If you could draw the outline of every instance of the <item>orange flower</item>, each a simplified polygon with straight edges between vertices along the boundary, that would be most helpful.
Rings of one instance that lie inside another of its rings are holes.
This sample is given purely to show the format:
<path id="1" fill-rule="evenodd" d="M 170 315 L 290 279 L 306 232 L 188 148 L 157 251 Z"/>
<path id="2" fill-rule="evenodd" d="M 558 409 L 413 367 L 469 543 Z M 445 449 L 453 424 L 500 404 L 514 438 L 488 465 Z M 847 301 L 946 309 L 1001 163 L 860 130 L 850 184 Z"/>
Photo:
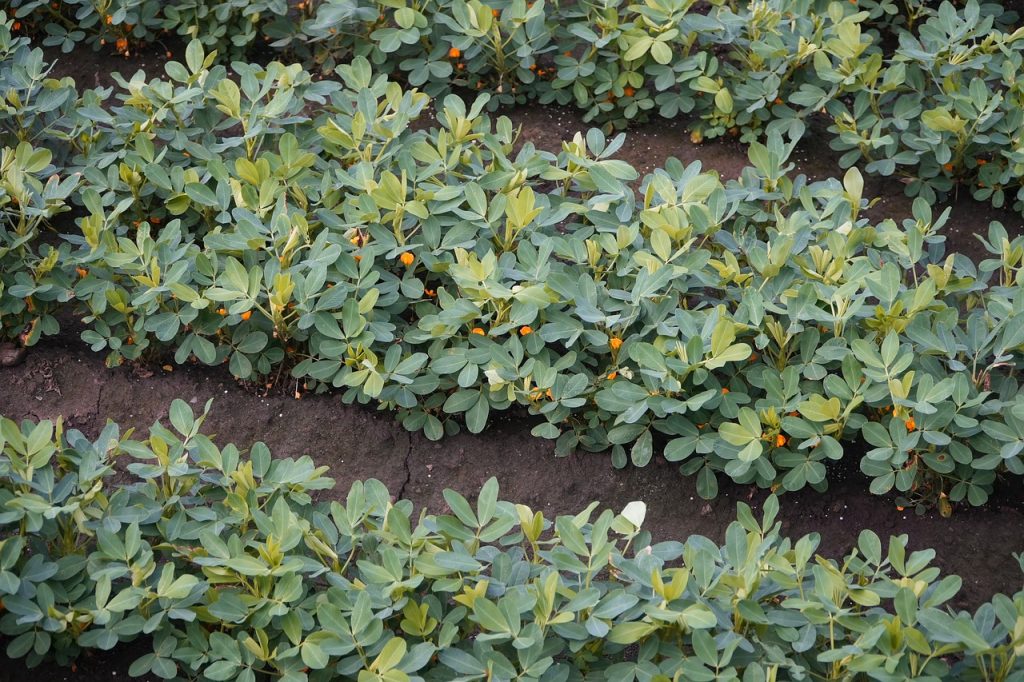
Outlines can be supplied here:
<path id="1" fill-rule="evenodd" d="M 15 21 L 12 27 L 14 31 L 16 31 L 20 30 L 21 26 L 21 25 L 20 21 Z"/>
<path id="2" fill-rule="evenodd" d="M 525 336 L 533 333 L 533 329 L 529 325 L 525 325 L 519 328 L 519 332 L 521 336 Z"/>
<path id="3" fill-rule="evenodd" d="M 436 294 L 435 290 L 429 289 L 424 289 L 424 293 L 427 297 L 431 297 L 431 298 L 436 296 Z"/>
<path id="4" fill-rule="evenodd" d="M 240 316 L 243 321 L 248 321 L 251 317 L 253 312 L 249 311 L 244 311 Z"/>
<path id="5" fill-rule="evenodd" d="M 623 341 L 619 338 L 611 338 L 609 342 L 610 347 L 613 351 L 617 351 L 622 345 Z"/>
<path id="6" fill-rule="evenodd" d="M 218 314 L 222 316 L 226 316 L 228 313 L 226 309 L 222 307 L 217 310 Z"/>
<path id="7" fill-rule="evenodd" d="M 127 52 L 128 44 L 127 39 L 122 37 L 116 41 L 116 50 L 123 53 Z"/>
<path id="8" fill-rule="evenodd" d="M 500 14 L 500 11 L 497 9 L 492 9 L 492 15 L 494 18 L 498 18 Z"/>
<path id="9" fill-rule="evenodd" d="M 415 256 L 410 252 L 405 252 L 400 255 L 399 259 L 401 263 L 408 267 L 413 264 L 415 260 Z"/>
<path id="10" fill-rule="evenodd" d="M 985 159 L 977 159 L 977 161 L 976 162 L 978 166 L 982 166 L 987 164 L 989 162 Z"/>
<path id="11" fill-rule="evenodd" d="M 783 104 L 783 100 L 779 97 L 776 97 L 774 101 L 774 104 L 778 105 L 782 105 Z"/>
<path id="12" fill-rule="evenodd" d="M 452 59 L 456 59 L 460 57 L 462 53 L 460 49 L 455 47 L 451 47 L 448 52 L 448 56 Z"/>
<path id="13" fill-rule="evenodd" d="M 912 416 L 905 421 L 905 425 L 908 431 L 912 431 L 916 429 L 916 422 Z"/>
<path id="14" fill-rule="evenodd" d="M 618 377 L 617 376 L 617 372 L 613 371 L 607 375 L 607 379 L 609 380 L 613 380 Z"/>
<path id="15" fill-rule="evenodd" d="M 630 86 L 626 86 L 623 91 L 625 96 L 628 97 L 632 97 L 634 96 L 636 92 L 634 88 Z"/>
<path id="16" fill-rule="evenodd" d="M 86 268 L 82 267 L 76 267 L 76 271 L 78 275 L 80 278 L 84 278 L 88 274 L 88 270 Z"/>
<path id="17" fill-rule="evenodd" d="M 472 335 L 473 334 L 481 335 L 485 335 L 485 331 L 481 328 L 480 327 L 476 327 L 471 330 Z"/>
<path id="18" fill-rule="evenodd" d="M 721 390 L 722 394 L 725 395 L 729 393 L 730 393 L 730 391 L 727 387 L 723 387 Z"/>
<path id="19" fill-rule="evenodd" d="M 782 434 L 778 434 L 775 441 L 776 447 L 781 447 L 785 446 L 787 442 L 787 437 Z"/>
<path id="20" fill-rule="evenodd" d="M 905 508 L 904 506 L 897 505 L 896 508 L 897 510 L 902 512 L 903 510 L 904 512 Z"/>
<path id="21" fill-rule="evenodd" d="M 112 25 L 113 23 L 113 17 L 109 15 L 106 16 L 106 21 L 107 25 Z"/>
<path id="22" fill-rule="evenodd" d="M 947 163 L 943 165 L 944 170 L 947 172 L 952 172 L 954 168 L 953 164 L 951 163 Z"/>

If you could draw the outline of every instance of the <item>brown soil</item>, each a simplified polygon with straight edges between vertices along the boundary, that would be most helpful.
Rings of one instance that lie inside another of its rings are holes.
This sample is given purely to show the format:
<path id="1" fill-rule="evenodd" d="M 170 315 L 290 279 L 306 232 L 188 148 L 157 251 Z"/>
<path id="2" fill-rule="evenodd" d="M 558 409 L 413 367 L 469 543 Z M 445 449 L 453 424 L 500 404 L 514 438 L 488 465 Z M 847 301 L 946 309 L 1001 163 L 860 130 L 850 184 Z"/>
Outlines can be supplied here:
<path id="1" fill-rule="evenodd" d="M 69 331 L 34 348 L 19 366 L 0 369 L 0 414 L 13 418 L 51 419 L 63 415 L 69 425 L 95 437 L 107 418 L 142 430 L 166 413 L 172 399 L 181 397 L 199 409 L 208 398 L 216 399 L 205 430 L 223 444 L 234 442 L 243 447 L 263 439 L 278 456 L 312 455 L 338 482 L 337 488 L 324 496 L 343 499 L 351 481 L 373 477 L 382 480 L 392 492 L 436 513 L 445 509 L 441 491 L 448 486 L 471 495 L 489 476 L 498 476 L 503 498 L 527 504 L 550 515 L 578 510 L 593 499 L 617 510 L 633 499 L 648 503 L 647 527 L 657 539 L 681 539 L 696 533 L 721 541 L 738 499 L 763 502 L 765 492 L 725 483 L 719 498 L 707 503 L 696 496 L 692 481 L 684 479 L 673 465 L 657 461 L 642 469 L 613 470 L 606 455 L 582 454 L 558 460 L 550 443 L 529 436 L 529 420 L 507 416 L 479 435 L 462 434 L 437 444 L 405 431 L 387 414 L 341 404 L 336 396 L 260 397 L 242 388 L 224 371 L 190 367 L 140 372 L 125 368 L 110 370 Z M 884 538 L 907 532 L 913 549 L 932 547 L 939 552 L 935 564 L 965 580 L 956 606 L 974 607 L 998 592 L 1012 593 L 1023 588 L 1022 574 L 1011 554 L 1024 551 L 1024 491 L 1018 480 L 1008 481 L 985 508 L 958 507 L 951 518 L 897 511 L 892 500 L 869 495 L 867 480 L 849 463 L 831 474 L 828 495 L 807 491 L 782 497 L 783 530 L 792 536 L 815 532 L 822 536 L 821 553 L 835 557 L 853 547 L 860 529 L 871 528 Z M 659 120 L 630 131 L 620 156 L 646 174 L 672 155 L 686 162 L 698 159 L 727 179 L 736 177 L 747 161 L 742 146 L 730 140 L 691 144 L 685 122 Z M 81 50 L 61 57 L 53 75 L 73 75 L 81 85 L 110 85 L 109 73 L 116 69 L 127 75 L 142 67 L 154 76 L 165 58 L 163 46 L 129 59 Z M 26 673 L 17 661 L 0 668 L 0 680 L 125 679 L 130 662 L 144 651 L 134 644 L 113 654 L 94 653 L 81 659 L 76 673 L 51 667 Z M 1012 235 L 1024 231 L 1022 217 L 968 200 L 955 201 L 948 226 L 949 248 L 981 259 L 983 251 L 973 235 L 986 233 L 989 220 L 1000 220 Z M 529 107 L 508 112 L 528 140 L 545 150 L 558 151 L 562 140 L 588 128 L 572 110 Z M 906 218 L 911 204 L 898 182 L 868 177 L 865 195 L 881 197 L 873 217 Z M 834 154 L 818 141 L 797 151 L 797 171 L 816 179 L 842 175 Z"/>

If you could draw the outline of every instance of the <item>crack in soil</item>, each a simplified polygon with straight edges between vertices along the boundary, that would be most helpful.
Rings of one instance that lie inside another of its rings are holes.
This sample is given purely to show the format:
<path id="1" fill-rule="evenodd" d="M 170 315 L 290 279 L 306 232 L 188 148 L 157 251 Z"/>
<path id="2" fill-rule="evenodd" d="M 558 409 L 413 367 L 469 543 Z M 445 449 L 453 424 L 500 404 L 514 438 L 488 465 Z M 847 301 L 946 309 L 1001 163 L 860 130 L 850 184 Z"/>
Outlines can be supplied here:
<path id="1" fill-rule="evenodd" d="M 396 500 L 400 500 L 405 499 L 406 488 L 412 477 L 411 465 L 410 461 L 412 452 L 412 439 L 411 434 L 406 433 L 404 438 L 405 442 L 405 451 L 403 454 L 403 463 L 405 470 L 405 478 L 400 487 L 397 493 Z"/>
<path id="2" fill-rule="evenodd" d="M 104 423 L 105 419 L 102 415 L 100 407 L 101 407 L 102 399 L 105 387 L 105 383 L 100 383 L 97 392 L 96 401 L 93 414 L 86 417 L 88 423 L 99 422 Z"/>

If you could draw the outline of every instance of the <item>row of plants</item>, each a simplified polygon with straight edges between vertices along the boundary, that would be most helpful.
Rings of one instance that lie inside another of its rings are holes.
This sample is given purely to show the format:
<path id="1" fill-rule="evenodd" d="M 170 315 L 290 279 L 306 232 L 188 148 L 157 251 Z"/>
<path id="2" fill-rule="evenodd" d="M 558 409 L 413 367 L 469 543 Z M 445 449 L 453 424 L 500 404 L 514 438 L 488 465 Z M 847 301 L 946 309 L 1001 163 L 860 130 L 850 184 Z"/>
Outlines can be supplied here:
<path id="1" fill-rule="evenodd" d="M 812 534 L 793 541 L 780 535 L 778 498 L 769 496 L 760 519 L 742 502 L 721 546 L 705 537 L 656 542 L 642 529 L 646 508 L 636 501 L 617 514 L 591 504 L 577 514 L 550 518 L 526 506 L 500 501 L 497 480 L 488 480 L 473 503 L 450 489 L 443 492 L 450 513 L 415 515 L 411 502 L 393 499 L 380 481 L 355 482 L 344 501 L 312 502 L 314 494 L 335 485 L 309 458 L 277 459 L 259 442 L 245 456 L 234 444 L 221 448 L 200 432 L 207 411 L 197 417 L 183 400 L 172 403 L 168 426 L 156 422 L 142 441 L 109 422 L 95 441 L 53 422 L 0 420 L 0 630 L 9 640 L 7 654 L 35 666 L 48 656 L 68 665 L 84 650 L 107 650 L 143 637 L 153 648 L 131 664 L 131 676 L 218 681 L 357 679 L 361 682 L 414 682 L 424 680 L 705 680 L 846 679 L 1011 682 L 1024 676 L 1024 593 L 996 596 L 973 613 L 949 608 L 963 581 L 930 565 L 934 550 L 909 551 L 906 535 L 883 540 L 866 530 L 848 555 L 838 560 L 815 555 L 820 539 Z M 115 486 L 115 468 L 126 472 Z"/>
<path id="2" fill-rule="evenodd" d="M 908 194 L 929 200 L 962 194 L 1024 212 L 1024 93 L 1019 76 L 1024 70 L 1024 32 L 1015 13 L 996 3 L 943 3 L 876 1 L 777 0 L 753 2 L 650 0 L 640 5 L 617 1 L 594 4 L 464 0 L 404 3 L 339 0 L 237 0 L 157 2 L 153 0 L 79 0 L 54 4 L 43 0 L 14 0 L 10 9 L 21 34 L 45 35 L 42 43 L 70 48 L 82 40 L 127 51 L 135 41 L 158 41 L 165 30 L 199 40 L 206 46 L 238 57 L 261 36 L 308 68 L 327 71 L 358 56 L 368 58 L 376 72 L 390 74 L 438 98 L 456 89 L 487 91 L 491 107 L 531 101 L 580 107 L 586 120 L 617 127 L 653 115 L 691 118 L 694 141 L 730 134 L 749 142 L 763 139 L 767 131 L 803 136 L 813 118 L 824 114 L 831 146 L 842 153 L 841 164 L 903 181 Z"/>
<path id="3" fill-rule="evenodd" d="M 27 345 L 56 330 L 59 310 L 82 318 L 82 338 L 111 365 L 162 358 L 226 366 L 238 379 L 268 381 L 288 374 L 310 391 L 337 389 L 343 400 L 395 411 L 403 426 L 435 440 L 464 427 L 479 433 L 495 412 L 524 407 L 539 419 L 533 433 L 556 441 L 557 452 L 610 450 L 614 465 L 646 465 L 657 452 L 695 477 L 700 496 L 716 496 L 719 476 L 774 489 L 826 488 L 828 465 L 842 458 L 845 444 L 858 452 L 874 493 L 898 492 L 900 505 L 984 504 L 999 477 L 1024 474 L 1024 405 L 1016 372 L 1024 345 L 1022 278 L 1024 241 L 993 222 L 984 243 L 991 256 L 978 264 L 945 250 L 941 216 L 919 198 L 912 219 L 872 223 L 860 214 L 866 205 L 860 173 L 818 183 L 789 177 L 794 140 L 775 135 L 750 147 L 750 165 L 736 181 L 672 160 L 634 186 L 638 172 L 613 156 L 624 138 L 607 139 L 598 129 L 565 142 L 559 155 L 520 146 L 510 120 L 483 115 L 486 96 L 468 106 L 453 95 L 437 103 L 437 127 L 412 126 L 430 99 L 374 74 L 364 58 L 338 70 L 343 81 L 314 80 L 297 66 L 236 66 L 238 84 L 194 41 L 183 64 L 168 64 L 171 80 L 124 81 L 115 107 L 51 98 L 52 107 L 18 109 L 22 117 L 59 115 L 66 126 L 44 140 L 64 161 L 8 132 L 0 189 L 0 311 L 4 335 Z M 60 223 L 60 237 L 41 228 L 70 207 L 82 217 Z M 37 103 L 65 86 L 44 81 Z"/>

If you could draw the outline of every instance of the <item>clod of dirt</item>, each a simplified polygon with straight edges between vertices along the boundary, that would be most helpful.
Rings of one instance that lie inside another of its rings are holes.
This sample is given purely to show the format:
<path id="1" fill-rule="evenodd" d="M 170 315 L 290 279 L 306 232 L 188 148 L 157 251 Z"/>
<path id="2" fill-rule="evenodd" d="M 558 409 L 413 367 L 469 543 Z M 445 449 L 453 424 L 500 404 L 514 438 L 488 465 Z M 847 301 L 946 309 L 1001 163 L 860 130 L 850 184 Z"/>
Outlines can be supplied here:
<path id="1" fill-rule="evenodd" d="M 4 342 L 0 344 L 0 367 L 12 367 L 21 363 L 26 355 L 26 348 L 9 342 Z"/>

